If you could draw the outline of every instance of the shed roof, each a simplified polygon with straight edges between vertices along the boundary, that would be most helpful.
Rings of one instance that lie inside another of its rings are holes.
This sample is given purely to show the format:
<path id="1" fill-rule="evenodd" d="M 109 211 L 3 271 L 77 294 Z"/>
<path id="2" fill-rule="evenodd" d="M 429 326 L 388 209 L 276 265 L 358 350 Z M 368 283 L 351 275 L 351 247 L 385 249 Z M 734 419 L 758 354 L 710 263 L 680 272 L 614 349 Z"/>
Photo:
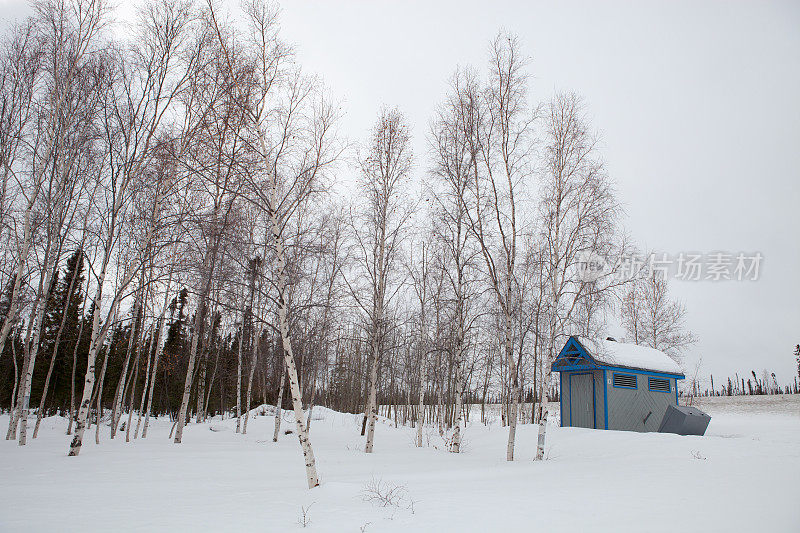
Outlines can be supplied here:
<path id="1" fill-rule="evenodd" d="M 649 347 L 609 340 L 593 339 L 582 337 L 576 337 L 579 343 L 598 364 L 682 375 L 684 375 L 679 365 L 665 353 Z"/>

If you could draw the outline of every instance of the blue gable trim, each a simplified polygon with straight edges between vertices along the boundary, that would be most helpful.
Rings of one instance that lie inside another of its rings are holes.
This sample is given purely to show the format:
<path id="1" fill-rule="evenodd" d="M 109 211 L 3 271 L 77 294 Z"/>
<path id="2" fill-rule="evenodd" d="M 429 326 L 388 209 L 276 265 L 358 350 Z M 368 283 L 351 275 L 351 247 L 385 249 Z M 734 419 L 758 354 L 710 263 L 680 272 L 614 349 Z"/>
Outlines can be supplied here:
<path id="1" fill-rule="evenodd" d="M 564 371 L 593 369 L 598 367 L 596 362 L 583 347 L 574 336 L 570 336 L 556 358 L 551 365 L 551 370 L 559 372 Z"/>

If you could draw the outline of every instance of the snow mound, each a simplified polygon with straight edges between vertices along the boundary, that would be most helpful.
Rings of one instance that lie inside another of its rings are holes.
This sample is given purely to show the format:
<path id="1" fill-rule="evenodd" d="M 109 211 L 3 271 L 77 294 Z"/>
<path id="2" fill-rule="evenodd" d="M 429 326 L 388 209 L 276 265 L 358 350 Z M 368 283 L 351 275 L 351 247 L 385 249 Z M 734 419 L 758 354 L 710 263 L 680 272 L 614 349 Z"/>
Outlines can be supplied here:
<path id="1" fill-rule="evenodd" d="M 249 413 L 251 417 L 258 416 L 274 416 L 276 411 L 276 407 L 272 405 L 268 404 L 262 404 L 254 408 L 250 409 Z"/>

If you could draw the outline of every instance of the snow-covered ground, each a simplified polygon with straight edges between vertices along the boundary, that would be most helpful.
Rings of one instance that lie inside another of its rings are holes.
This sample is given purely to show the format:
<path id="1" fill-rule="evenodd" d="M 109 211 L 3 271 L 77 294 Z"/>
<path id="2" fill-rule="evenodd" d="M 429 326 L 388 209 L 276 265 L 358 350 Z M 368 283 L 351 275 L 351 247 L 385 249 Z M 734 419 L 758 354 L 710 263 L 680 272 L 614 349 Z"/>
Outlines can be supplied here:
<path id="1" fill-rule="evenodd" d="M 310 491 L 305 486 L 304 466 L 296 436 L 283 434 L 276 445 L 271 439 L 274 418 L 260 415 L 250 420 L 247 435 L 236 435 L 234 419 L 187 426 L 182 445 L 173 445 L 167 438 L 171 422 L 157 419 L 147 439 L 125 444 L 124 437 L 109 441 L 107 430 L 96 447 L 93 429 L 79 458 L 67 457 L 66 420 L 56 417 L 45 419 L 39 438 L 20 449 L 15 442 L 0 441 L 0 531 L 253 531 L 276 532 L 301 530 L 302 507 L 307 508 L 308 531 L 378 532 L 391 531 L 527 531 L 560 532 L 597 531 L 623 532 L 759 530 L 800 531 L 800 396 L 761 398 L 714 398 L 698 404 L 713 416 L 705 438 L 554 427 L 549 434 L 547 462 L 533 463 L 537 427 L 524 424 L 518 431 L 515 463 L 505 462 L 506 430 L 496 422 L 488 427 L 473 422 L 465 433 L 464 453 L 455 456 L 444 451 L 437 431 L 426 430 L 426 447 L 414 448 L 414 430 L 383 423 L 377 428 L 374 454 L 364 455 L 359 417 L 316 408 L 311 433 L 323 485 Z M 396 487 L 396 498 L 385 506 L 369 497 L 369 486 Z M 7 428 L 8 416 L 0 416 L 0 428 Z"/>

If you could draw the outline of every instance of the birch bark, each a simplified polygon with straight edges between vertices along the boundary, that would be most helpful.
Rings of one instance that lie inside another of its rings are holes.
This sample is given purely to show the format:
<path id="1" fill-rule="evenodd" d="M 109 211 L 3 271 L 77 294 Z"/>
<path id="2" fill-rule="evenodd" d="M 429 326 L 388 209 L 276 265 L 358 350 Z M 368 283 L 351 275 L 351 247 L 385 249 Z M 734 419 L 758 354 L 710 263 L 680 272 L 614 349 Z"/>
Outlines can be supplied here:
<path id="1" fill-rule="evenodd" d="M 80 313 L 80 325 L 72 356 L 71 378 L 70 385 L 70 418 L 67 433 L 68 435 L 72 434 L 73 426 L 76 419 L 75 392 L 75 386 L 77 359 L 77 353 L 83 337 L 84 327 L 86 321 L 84 315 L 87 300 L 89 296 L 89 286 L 87 282 L 86 291 Z"/>
<path id="2" fill-rule="evenodd" d="M 245 329 L 245 313 L 243 310 L 242 315 L 242 323 L 239 338 L 237 354 L 237 377 L 236 400 L 236 415 L 237 419 L 236 424 L 236 433 L 240 433 L 241 429 L 242 407 L 241 403 L 242 383 L 242 369 L 243 347 L 243 341 Z"/>
<path id="3" fill-rule="evenodd" d="M 416 447 L 422 447 L 423 443 L 423 427 L 425 419 L 424 400 L 425 384 L 427 380 L 427 364 L 423 363 L 421 371 L 422 371 L 420 382 L 417 419 L 417 424 Z"/>
<path id="4" fill-rule="evenodd" d="M 123 403 L 123 397 L 126 386 L 130 360 L 135 347 L 138 355 L 138 347 L 136 341 L 137 334 L 140 326 L 140 321 L 142 294 L 144 287 L 143 278 L 143 273 L 140 282 L 140 287 L 137 293 L 131 322 L 131 326 L 125 358 L 119 380 L 116 388 L 113 402 L 110 439 L 114 439 L 119 421 L 121 416 L 121 411 Z"/>
<path id="5" fill-rule="evenodd" d="M 284 365 L 281 365 L 281 369 L 279 375 L 280 383 L 276 405 L 274 427 L 273 442 L 277 442 L 280 430 L 282 415 L 282 407 L 284 390 L 285 380 L 285 370 Z"/>
<path id="6" fill-rule="evenodd" d="M 302 399 L 294 358 L 287 318 L 287 303 L 285 298 L 287 289 L 287 279 L 285 269 L 285 255 L 278 218 L 273 207 L 271 214 L 273 243 L 275 248 L 277 267 L 278 317 L 284 351 L 284 356 L 288 377 L 298 435 L 305 461 L 307 482 L 310 489 L 319 485 L 319 479 L 317 474 L 314 453 L 303 418 Z M 274 185 L 272 196 L 272 206 L 277 205 L 277 191 Z M 264 148 L 262 136 L 262 148 Z"/>

